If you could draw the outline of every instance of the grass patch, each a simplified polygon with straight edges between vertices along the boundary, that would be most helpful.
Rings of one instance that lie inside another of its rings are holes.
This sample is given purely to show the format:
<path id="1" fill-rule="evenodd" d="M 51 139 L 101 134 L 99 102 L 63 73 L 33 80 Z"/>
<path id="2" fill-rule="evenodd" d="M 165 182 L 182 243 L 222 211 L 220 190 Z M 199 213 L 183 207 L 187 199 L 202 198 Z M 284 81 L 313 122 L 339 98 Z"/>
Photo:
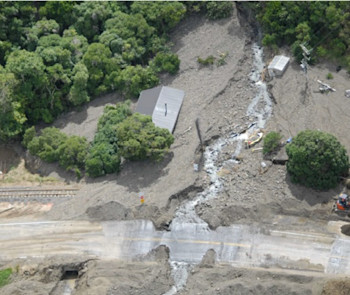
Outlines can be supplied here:
<path id="1" fill-rule="evenodd" d="M 0 270 L 0 287 L 2 287 L 9 283 L 9 279 L 12 273 L 13 272 L 11 268 L 6 268 L 8 269 Z"/>
<path id="2" fill-rule="evenodd" d="M 16 167 L 11 168 L 8 173 L 4 174 L 3 175 L 1 179 L 0 177 L 0 186 L 3 185 L 9 184 L 24 185 L 31 185 L 52 184 L 59 184 L 59 180 L 53 177 L 43 177 L 37 174 L 33 174 L 28 171 L 25 167 L 25 162 L 22 158 L 18 166 Z"/>

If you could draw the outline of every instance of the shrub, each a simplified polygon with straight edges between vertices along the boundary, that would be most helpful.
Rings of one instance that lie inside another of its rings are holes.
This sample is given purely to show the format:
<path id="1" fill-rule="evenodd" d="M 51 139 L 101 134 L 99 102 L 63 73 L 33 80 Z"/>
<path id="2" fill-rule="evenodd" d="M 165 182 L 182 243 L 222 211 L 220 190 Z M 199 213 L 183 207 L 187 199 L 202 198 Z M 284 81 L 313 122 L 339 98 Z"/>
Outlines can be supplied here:
<path id="1" fill-rule="evenodd" d="M 209 56 L 205 59 L 203 59 L 200 57 L 197 58 L 198 63 L 200 63 L 200 64 L 205 66 L 212 65 L 214 64 L 215 58 L 215 57 L 211 55 Z"/>
<path id="2" fill-rule="evenodd" d="M 207 2 L 206 9 L 207 9 L 207 13 L 206 14 L 209 19 L 214 20 L 219 19 L 226 18 L 232 15 L 233 7 L 233 2 L 229 1 L 218 2 L 214 1 L 209 1 L 211 2 Z"/>
<path id="3" fill-rule="evenodd" d="M 264 138 L 263 147 L 263 154 L 265 155 L 273 152 L 277 150 L 277 149 L 280 145 L 280 141 L 282 138 L 282 136 L 277 132 L 271 131 L 273 132 L 269 132 Z"/>
<path id="4" fill-rule="evenodd" d="M 330 80 L 331 79 L 333 79 L 333 77 L 332 73 L 328 73 L 326 77 L 326 78 Z"/>
<path id="5" fill-rule="evenodd" d="M 171 74 L 175 74 L 177 73 L 179 69 L 180 61 L 177 55 L 172 53 L 167 53 L 159 52 L 155 57 L 153 63 L 155 67 L 155 71 L 158 72 L 168 72 Z"/>
<path id="6" fill-rule="evenodd" d="M 228 53 L 229 52 L 223 52 L 225 53 L 220 53 L 219 55 L 219 59 L 217 61 L 217 66 L 221 66 L 225 64 L 226 64 L 226 60 Z"/>
<path id="7" fill-rule="evenodd" d="M 349 164 L 349 159 L 346 150 L 333 135 L 319 131 L 307 130 L 299 133 L 286 148 L 289 159 L 287 163 L 287 170 L 291 177 L 291 181 L 316 189 L 321 189 L 326 190 L 335 187 L 342 176 L 346 176 L 348 174 Z"/>

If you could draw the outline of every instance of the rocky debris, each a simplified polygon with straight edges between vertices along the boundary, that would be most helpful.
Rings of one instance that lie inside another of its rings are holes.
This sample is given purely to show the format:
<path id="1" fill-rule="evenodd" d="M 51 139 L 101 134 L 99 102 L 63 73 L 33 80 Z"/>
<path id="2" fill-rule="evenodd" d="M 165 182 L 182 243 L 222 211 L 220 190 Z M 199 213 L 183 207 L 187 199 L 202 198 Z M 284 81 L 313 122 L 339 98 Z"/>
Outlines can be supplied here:
<path id="1" fill-rule="evenodd" d="M 215 250 L 211 249 L 209 249 L 203 257 L 201 262 L 199 263 L 199 267 L 202 268 L 213 268 L 215 266 L 216 258 L 216 254 Z"/>
<path id="2" fill-rule="evenodd" d="M 327 281 L 323 287 L 321 295 L 345 295 L 350 294 L 350 282 L 348 278 L 342 279 L 338 278 L 340 279 L 332 279 Z"/>
<path id="3" fill-rule="evenodd" d="M 116 201 L 110 201 L 110 202 L 100 205 L 89 207 L 86 211 L 87 216 L 92 220 L 95 221 L 121 220 L 133 219 L 131 209 L 127 208 L 118 202 Z"/>
<path id="4" fill-rule="evenodd" d="M 119 261 L 93 261 L 89 263 L 85 274 L 76 282 L 75 295 L 100 295 L 104 294 L 109 295 L 123 294 L 138 295 L 144 294 L 149 295 L 166 293 L 171 287 L 173 283 L 170 266 L 168 261 L 169 257 L 169 249 L 164 246 L 160 246 L 150 252 L 147 256 L 131 262 Z"/>
<path id="5" fill-rule="evenodd" d="M 249 269 L 249 270 L 237 268 L 224 264 L 217 264 L 212 268 L 200 268 L 198 265 L 190 274 L 186 286 L 178 295 L 197 294 L 203 295 L 220 294 L 258 294 L 269 295 L 273 294 L 286 295 L 320 295 L 324 281 L 324 277 L 314 277 L 307 275 L 298 275 L 291 273 L 282 274 L 272 271 Z M 326 295 L 334 293 L 326 293 Z M 341 294 L 348 294 L 346 293 L 338 293 Z"/>
<path id="6" fill-rule="evenodd" d="M 1 294 L 12 295 L 33 295 L 31 294 L 40 295 L 45 295 L 50 294 L 51 290 L 55 287 L 55 283 L 47 284 L 42 283 L 34 280 L 29 280 L 31 281 L 22 280 L 24 281 L 20 281 L 12 283 L 1 288 Z"/>
<path id="7" fill-rule="evenodd" d="M 149 261 L 158 261 L 162 262 L 167 261 L 169 260 L 169 256 L 170 250 L 167 246 L 163 245 L 161 245 L 156 248 L 151 250 L 146 256 L 142 258 L 142 260 Z"/>
<path id="8" fill-rule="evenodd" d="M 71 257 L 62 257 L 48 257 L 44 259 L 39 258 L 17 259 L 6 265 L 6 267 L 11 267 L 14 271 L 11 277 L 11 282 L 2 288 L 0 293 L 8 295 L 30 295 L 35 294 L 41 295 L 53 294 L 51 295 L 62 294 L 65 287 L 65 283 L 64 280 L 74 278 L 78 278 L 84 274 L 86 270 L 86 266 L 92 259 L 84 259 L 84 257 L 77 258 Z"/>
<path id="9" fill-rule="evenodd" d="M 110 202 L 100 205 L 90 207 L 86 210 L 86 214 L 91 221 L 98 221 L 121 220 L 125 220 L 144 219 L 151 220 L 154 224 L 156 229 L 161 230 L 167 230 L 170 224 L 173 217 L 173 212 L 165 212 L 164 213 L 165 209 L 159 209 L 156 205 L 146 204 L 139 205 L 133 208 L 127 208 L 123 205 L 116 201 L 110 201 Z"/>
<path id="10" fill-rule="evenodd" d="M 182 202 L 193 199 L 197 194 L 198 193 L 203 190 L 202 186 L 200 186 L 193 184 L 175 194 L 171 195 L 168 200 L 166 207 L 167 209 L 174 208 L 175 208 L 181 204 Z"/>

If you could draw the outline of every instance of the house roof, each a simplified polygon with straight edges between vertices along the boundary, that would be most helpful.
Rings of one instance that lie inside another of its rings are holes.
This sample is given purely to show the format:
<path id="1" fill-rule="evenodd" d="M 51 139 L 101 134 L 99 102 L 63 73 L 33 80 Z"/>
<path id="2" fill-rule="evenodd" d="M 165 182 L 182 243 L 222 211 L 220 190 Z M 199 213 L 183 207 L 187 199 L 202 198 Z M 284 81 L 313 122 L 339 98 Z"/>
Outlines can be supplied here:
<path id="1" fill-rule="evenodd" d="M 159 86 L 154 88 L 141 91 L 136 108 L 135 112 L 142 113 L 140 114 L 148 115 L 152 116 L 157 101 L 162 88 L 162 86 Z"/>
<path id="2" fill-rule="evenodd" d="M 288 65 L 290 58 L 282 55 L 276 55 L 271 62 L 268 67 L 268 69 L 271 69 L 281 71 L 283 72 L 287 65 Z"/>
<path id="3" fill-rule="evenodd" d="M 152 116 L 152 120 L 156 126 L 168 129 L 172 133 L 175 127 L 176 122 L 180 111 L 184 96 L 184 91 L 182 90 L 164 86 L 160 86 L 158 87 L 142 91 L 139 98 L 137 106 L 135 111 L 143 114 Z"/>

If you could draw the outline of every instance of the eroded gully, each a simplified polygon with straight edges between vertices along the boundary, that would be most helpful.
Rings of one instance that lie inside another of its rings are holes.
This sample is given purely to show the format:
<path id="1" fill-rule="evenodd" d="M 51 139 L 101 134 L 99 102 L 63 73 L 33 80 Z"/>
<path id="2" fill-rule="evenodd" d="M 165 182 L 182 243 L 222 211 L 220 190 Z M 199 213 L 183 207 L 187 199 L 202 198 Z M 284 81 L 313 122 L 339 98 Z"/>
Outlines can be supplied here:
<path id="1" fill-rule="evenodd" d="M 205 159 L 204 168 L 210 179 L 210 184 L 204 191 L 200 193 L 192 200 L 186 202 L 179 207 L 173 220 L 170 227 L 170 231 L 174 233 L 187 231 L 194 232 L 201 235 L 210 232 L 209 225 L 197 215 L 195 209 L 197 205 L 214 198 L 223 190 L 223 183 L 218 175 L 218 171 L 222 168 L 225 163 L 218 163 L 218 157 L 224 146 L 227 145 L 236 144 L 235 152 L 229 162 L 235 163 L 235 157 L 240 153 L 244 140 L 253 132 L 257 129 L 264 127 L 272 112 L 272 102 L 267 90 L 267 86 L 261 78 L 261 74 L 264 68 L 263 55 L 263 48 L 254 43 L 252 47 L 253 61 L 253 68 L 249 77 L 252 83 L 254 83 L 256 90 L 256 94 L 247 108 L 246 114 L 249 119 L 255 120 L 255 124 L 250 124 L 247 131 L 243 134 L 235 133 L 235 130 L 231 130 L 228 135 L 221 137 L 205 149 L 204 155 Z M 170 295 L 175 294 L 185 286 L 189 270 L 191 269 L 192 264 L 180 261 L 173 260 L 170 252 L 170 261 L 172 268 L 172 273 L 175 284 L 165 295 Z"/>

